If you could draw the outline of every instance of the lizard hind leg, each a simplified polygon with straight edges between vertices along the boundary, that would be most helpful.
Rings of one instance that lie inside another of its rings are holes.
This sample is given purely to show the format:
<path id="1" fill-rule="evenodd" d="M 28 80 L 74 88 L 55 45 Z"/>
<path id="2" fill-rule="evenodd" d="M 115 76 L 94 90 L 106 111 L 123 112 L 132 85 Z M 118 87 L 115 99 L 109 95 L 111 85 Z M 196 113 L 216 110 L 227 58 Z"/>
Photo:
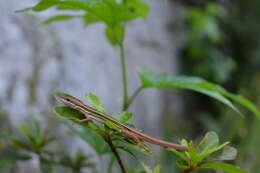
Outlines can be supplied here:
<path id="1" fill-rule="evenodd" d="M 139 147 L 140 145 L 140 147 L 144 145 L 141 141 L 135 134 L 130 131 L 126 129 L 123 129 L 121 130 L 122 134 L 123 134 L 128 137 L 129 137 L 136 142 Z"/>
<path id="2" fill-rule="evenodd" d="M 86 118 L 84 119 L 77 119 L 76 122 L 82 123 L 87 122 L 92 120 L 90 118 Z"/>

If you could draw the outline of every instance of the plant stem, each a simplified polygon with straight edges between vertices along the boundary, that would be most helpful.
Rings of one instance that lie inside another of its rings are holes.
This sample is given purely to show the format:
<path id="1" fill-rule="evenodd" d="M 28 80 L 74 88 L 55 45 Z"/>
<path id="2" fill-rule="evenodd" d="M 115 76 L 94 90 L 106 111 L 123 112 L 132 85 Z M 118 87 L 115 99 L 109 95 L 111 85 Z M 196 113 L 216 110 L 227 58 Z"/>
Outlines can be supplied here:
<path id="1" fill-rule="evenodd" d="M 184 169 L 182 173 L 190 173 L 192 170 L 193 169 Z"/>
<path id="2" fill-rule="evenodd" d="M 126 59 L 125 54 L 124 47 L 123 43 L 119 45 L 120 51 L 121 67 L 122 72 L 122 76 L 123 92 L 123 104 L 122 109 L 125 110 L 126 110 L 126 109 L 128 102 L 128 80 L 127 76 L 126 63 Z"/>
<path id="3" fill-rule="evenodd" d="M 142 90 L 143 89 L 145 88 L 142 86 L 138 88 L 137 88 L 133 94 L 129 99 L 126 105 L 125 104 L 125 109 L 123 110 L 128 110 L 129 107 L 132 103 L 136 97 Z"/>
<path id="4" fill-rule="evenodd" d="M 98 159 L 101 165 L 100 170 L 101 168 L 101 172 L 104 172 L 105 168 L 104 170 L 104 164 L 101 156 L 99 155 L 98 154 Z"/>
<path id="5" fill-rule="evenodd" d="M 111 150 L 115 156 L 118 162 L 121 169 L 122 173 L 127 173 L 125 166 L 122 159 L 120 157 L 116 149 L 113 144 L 111 139 L 110 138 L 110 137 L 106 140 L 108 144 L 111 149 Z"/>
<path id="6" fill-rule="evenodd" d="M 112 173 L 113 164 L 115 160 L 115 158 L 112 154 L 111 156 L 111 160 L 110 158 L 109 166 L 107 172 L 108 173 Z"/>

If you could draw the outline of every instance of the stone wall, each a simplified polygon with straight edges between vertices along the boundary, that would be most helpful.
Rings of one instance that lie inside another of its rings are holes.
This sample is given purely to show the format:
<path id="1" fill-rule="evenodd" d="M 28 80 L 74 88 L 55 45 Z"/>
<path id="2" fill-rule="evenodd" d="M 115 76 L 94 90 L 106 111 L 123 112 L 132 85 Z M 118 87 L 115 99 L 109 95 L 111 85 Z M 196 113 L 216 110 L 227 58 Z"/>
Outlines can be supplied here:
<path id="1" fill-rule="evenodd" d="M 108 110 L 112 113 L 120 110 L 122 101 L 120 64 L 119 57 L 117 50 L 109 45 L 103 34 L 103 25 L 100 24 L 92 25 L 85 29 L 80 20 L 75 19 L 67 22 L 61 22 L 49 25 L 41 25 L 41 21 L 54 14 L 52 10 L 38 14 L 34 13 L 16 13 L 13 11 L 35 4 L 33 0 L 0 0 L 0 7 L 0 111 L 5 113 L 8 117 L 12 125 L 17 125 L 26 122 L 26 117 L 33 116 L 42 121 L 43 126 L 51 128 L 57 128 L 57 124 L 52 119 L 53 115 L 51 108 L 55 102 L 52 95 L 55 91 L 64 91 L 83 99 L 87 92 L 92 92 L 99 96 Z M 137 73 L 141 65 L 145 65 L 157 72 L 177 73 L 178 67 L 177 51 L 181 43 L 181 33 L 170 28 L 182 11 L 181 7 L 170 2 L 158 1 L 150 1 L 151 11 L 149 16 L 146 21 L 139 20 L 129 23 L 126 36 L 126 50 L 130 89 L 131 94 L 139 84 Z M 147 90 L 138 96 L 136 101 L 130 109 L 135 115 L 134 120 L 139 128 L 158 137 L 160 134 L 159 128 L 153 128 L 159 125 L 160 114 L 164 112 L 164 108 L 168 107 L 178 115 L 181 107 L 179 102 L 174 101 L 178 96 L 169 96 L 173 91 L 165 91 Z M 66 143 L 68 147 L 72 144 Z"/>

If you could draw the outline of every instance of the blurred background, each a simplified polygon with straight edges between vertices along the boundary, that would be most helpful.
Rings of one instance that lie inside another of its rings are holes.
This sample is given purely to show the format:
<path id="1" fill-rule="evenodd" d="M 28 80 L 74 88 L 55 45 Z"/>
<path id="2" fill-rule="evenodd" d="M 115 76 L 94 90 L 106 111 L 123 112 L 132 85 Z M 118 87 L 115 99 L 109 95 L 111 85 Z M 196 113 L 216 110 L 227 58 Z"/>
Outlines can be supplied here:
<path id="1" fill-rule="evenodd" d="M 100 97 L 108 112 L 113 113 L 120 110 L 122 102 L 120 60 L 116 49 L 110 46 L 102 33 L 104 28 L 103 24 L 96 24 L 85 28 L 81 21 L 77 19 L 48 25 L 41 24 L 43 20 L 53 15 L 54 11 L 50 10 L 40 13 L 15 13 L 15 11 L 35 4 L 34 0 L 0 0 L 0 132 L 15 131 L 23 124 L 28 124 L 33 119 L 39 121 L 42 128 L 47 130 L 58 139 L 51 147 L 62 148 L 69 153 L 76 153 L 78 148 L 82 148 L 86 154 L 93 153 L 89 147 L 81 139 L 74 137 L 52 112 L 52 107 L 57 104 L 53 97 L 53 93 L 59 91 L 67 92 L 84 100 L 86 92 L 92 92 Z M 253 101 L 256 105 L 260 106 L 260 21 L 260 0 L 185 0 L 152 1 L 147 1 L 150 6 L 150 13 L 146 20 L 137 20 L 129 23 L 126 35 L 126 52 L 130 94 L 138 87 L 140 83 L 137 74 L 142 64 L 158 72 L 166 72 L 173 75 L 182 74 L 202 77 L 212 82 L 220 84 L 233 93 L 238 93 Z M 228 140 L 239 149 L 239 157 L 235 162 L 243 168 L 247 169 L 254 173 L 260 172 L 260 167 L 258 163 L 260 159 L 260 140 L 259 136 L 260 126 L 260 120 L 245 110 L 246 117 L 242 118 L 238 116 L 230 109 L 205 96 L 192 92 L 169 89 L 157 90 L 148 89 L 142 92 L 130 108 L 135 115 L 132 121 L 141 130 L 156 137 L 171 141 L 176 141 L 182 138 L 195 140 L 203 135 L 207 131 L 212 130 L 218 133 L 222 142 Z M 4 167 L 0 168 L 0 172 L 39 172 L 37 158 L 33 155 L 31 160 L 24 162 L 15 162 Z M 158 157 L 150 163 L 160 162 L 163 168 L 163 173 L 178 171 L 174 163 L 176 159 L 173 155 L 156 147 Z M 0 158 L 10 154 L 4 150 L 6 144 L 5 139 L 1 134 L 0 139 Z M 58 172 L 67 172 L 60 168 Z"/>

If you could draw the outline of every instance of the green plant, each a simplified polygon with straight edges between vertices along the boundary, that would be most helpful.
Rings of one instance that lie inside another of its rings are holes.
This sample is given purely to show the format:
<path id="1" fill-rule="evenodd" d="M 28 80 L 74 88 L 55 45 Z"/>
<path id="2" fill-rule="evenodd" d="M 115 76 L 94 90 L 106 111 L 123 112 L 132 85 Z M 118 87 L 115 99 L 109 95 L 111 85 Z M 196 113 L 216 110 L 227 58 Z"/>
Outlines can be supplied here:
<path id="1" fill-rule="evenodd" d="M 45 23 L 49 23 L 57 21 L 68 20 L 75 18 L 80 18 L 86 26 L 97 22 L 105 24 L 105 34 L 107 39 L 111 45 L 117 47 L 120 53 L 123 91 L 123 98 L 122 111 L 113 116 L 125 124 L 133 116 L 126 111 L 141 91 L 147 88 L 176 88 L 190 90 L 209 96 L 229 107 L 242 116 L 242 113 L 236 107 L 233 102 L 240 104 L 253 112 L 256 116 L 260 117 L 260 112 L 254 104 L 241 96 L 236 95 L 229 92 L 223 88 L 198 77 L 180 76 L 172 76 L 165 74 L 156 74 L 147 68 L 143 68 L 139 75 L 141 83 L 132 95 L 129 95 L 128 88 L 127 69 L 124 44 L 125 32 L 127 22 L 139 18 L 145 18 L 149 11 L 148 5 L 140 0 L 125 0 L 121 1 L 109 0 L 94 0 L 90 1 L 68 0 L 41 0 L 38 4 L 32 7 L 20 11 L 22 12 L 30 10 L 37 12 L 43 11 L 53 7 L 60 11 L 82 11 L 83 15 L 58 15 L 46 20 Z M 100 125 L 94 121 L 82 122 L 86 117 L 77 109 L 66 106 L 55 108 L 55 112 L 63 118 L 74 122 L 80 125 L 80 129 L 76 129 L 67 124 L 74 134 L 79 136 L 92 146 L 100 158 L 107 153 L 111 154 L 111 160 L 109 165 L 108 172 L 111 172 L 115 157 L 119 164 L 122 172 L 127 172 L 127 169 L 122 160 L 121 155 L 117 150 L 122 150 L 137 158 L 129 147 L 129 145 L 139 150 L 149 154 L 150 152 L 149 148 L 119 131 L 115 130 L 117 126 L 109 121 Z M 178 163 L 179 167 L 183 169 L 183 173 L 187 173 L 199 169 L 214 169 L 221 170 L 232 173 L 244 173 L 245 171 L 228 164 L 211 162 L 205 162 L 211 154 L 223 148 L 227 143 L 219 145 L 218 138 L 214 132 L 209 132 L 201 142 L 196 149 L 193 145 L 193 141 L 189 142 L 183 140 L 179 143 L 188 147 L 188 151 L 184 151 L 170 150 L 181 158 Z M 203 20 L 211 22 L 203 26 L 203 32 L 212 39 L 209 40 L 216 43 L 220 38 L 219 33 L 215 26 L 214 22 L 215 8 L 209 8 L 209 16 Z M 98 111 L 105 112 L 104 108 L 101 104 L 97 96 L 93 94 L 88 94 L 87 99 Z M 227 146 L 218 160 L 230 160 L 235 158 L 236 150 Z M 152 172 L 156 173 L 160 172 L 160 166 L 157 166 L 154 170 L 144 165 L 146 172 Z M 195 31 L 202 28 L 196 28 L 196 23 L 194 26 Z M 195 13 L 195 17 L 199 15 L 199 13 Z"/>
<path id="2" fill-rule="evenodd" d="M 38 158 L 40 164 L 40 168 L 43 173 L 52 172 L 54 166 L 60 166 L 65 167 L 76 173 L 81 172 L 81 169 L 85 168 L 89 168 L 94 169 L 94 164 L 89 161 L 89 156 L 85 155 L 79 150 L 74 157 L 70 156 L 68 153 L 61 150 L 51 150 L 49 146 L 52 143 L 57 139 L 50 135 L 48 131 L 43 131 L 38 121 L 32 119 L 30 126 L 26 125 L 21 125 L 20 131 L 15 133 L 11 132 L 4 134 L 4 135 L 8 142 L 5 146 L 0 153 L 1 157 L 0 158 L 0 166 L 4 167 L 15 164 L 18 161 L 27 161 L 31 159 L 32 154 L 35 154 Z"/>

